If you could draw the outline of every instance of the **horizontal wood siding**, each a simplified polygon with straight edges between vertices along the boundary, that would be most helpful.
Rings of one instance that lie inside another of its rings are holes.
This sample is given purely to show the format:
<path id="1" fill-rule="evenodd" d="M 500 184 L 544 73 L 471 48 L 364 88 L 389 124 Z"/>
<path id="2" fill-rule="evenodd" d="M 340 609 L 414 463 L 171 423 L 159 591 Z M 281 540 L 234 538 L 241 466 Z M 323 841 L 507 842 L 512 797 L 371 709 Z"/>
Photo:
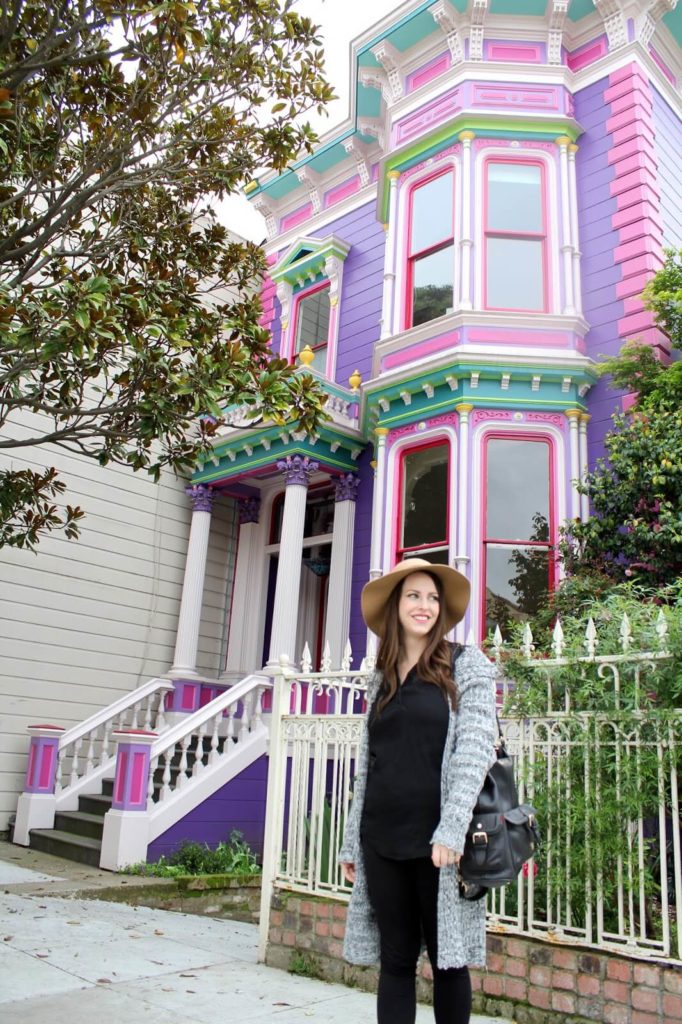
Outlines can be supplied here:
<path id="1" fill-rule="evenodd" d="M 69 727 L 152 677 L 166 672 L 172 663 L 192 507 L 184 493 L 185 482 L 166 471 L 156 485 L 149 476 L 117 466 L 99 467 L 94 461 L 58 449 L 30 447 L 0 455 L 0 466 L 56 467 L 68 487 L 65 501 L 82 507 L 86 514 L 79 541 L 67 541 L 59 533 L 43 539 L 36 554 L 9 548 L 0 549 L 0 830 L 6 829 L 23 784 L 28 744 L 26 726 L 42 720 Z M 224 630 L 233 569 L 236 538 L 235 502 L 220 497 L 215 503 L 211 529 L 197 670 L 213 677 L 221 670 L 224 653 Z M 21 439 L 42 428 L 38 418 L 26 416 L 10 427 L 11 435 Z"/>
<path id="2" fill-rule="evenodd" d="M 663 223 L 663 240 L 665 246 L 678 250 L 682 248 L 682 176 L 680 172 L 680 154 L 682 154 L 682 121 L 656 90 L 652 88 L 654 121 L 656 130 L 655 144 L 658 166 L 658 183 L 660 191 L 660 206 Z"/>

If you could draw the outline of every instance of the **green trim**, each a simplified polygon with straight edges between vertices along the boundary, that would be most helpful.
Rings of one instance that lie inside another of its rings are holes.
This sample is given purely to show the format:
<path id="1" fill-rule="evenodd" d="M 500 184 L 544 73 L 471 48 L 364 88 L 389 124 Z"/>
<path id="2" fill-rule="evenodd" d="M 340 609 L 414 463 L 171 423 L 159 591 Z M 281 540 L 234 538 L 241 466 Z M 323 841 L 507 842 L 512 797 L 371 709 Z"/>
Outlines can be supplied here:
<path id="1" fill-rule="evenodd" d="M 293 287 L 303 278 L 313 280 L 321 276 L 326 277 L 324 266 L 327 259 L 331 256 L 335 257 L 344 262 L 351 247 L 341 239 L 332 235 L 322 239 L 311 240 L 307 243 L 300 240 L 290 247 L 282 259 L 270 270 L 269 275 L 274 282 L 286 281 Z M 299 259 L 295 258 L 300 248 L 308 248 L 312 250 Z"/>
<path id="2" fill-rule="evenodd" d="M 404 412 L 395 416 L 383 413 L 380 419 L 376 421 L 375 426 L 393 429 L 419 419 L 429 419 L 444 412 L 454 412 L 456 405 L 464 403 L 472 405 L 474 410 L 485 409 L 491 406 L 504 407 L 518 411 L 530 406 L 539 407 L 549 412 L 564 412 L 568 409 L 577 408 L 587 413 L 587 407 L 584 401 L 567 395 L 565 400 L 559 401 L 548 399 L 530 399 L 520 395 L 516 400 L 510 397 L 496 398 L 481 395 L 479 391 L 464 391 L 462 393 L 452 392 L 449 401 L 440 403 L 429 402 L 427 417 L 423 408 L 418 413 L 414 406 L 406 407 Z"/>
<path id="3" fill-rule="evenodd" d="M 393 171 L 404 172 L 423 160 L 435 155 L 446 146 L 455 142 L 460 131 L 473 131 L 478 138 L 508 138 L 533 141 L 554 141 L 559 135 L 567 135 L 574 143 L 580 132 L 572 123 L 539 119 L 535 121 L 512 117 L 498 118 L 482 117 L 464 112 L 400 150 L 396 150 L 381 163 L 378 180 L 378 217 L 381 222 L 386 222 L 388 214 L 389 190 L 387 186 L 388 173 Z"/>
<path id="4" fill-rule="evenodd" d="M 350 452 L 345 459 L 329 451 L 328 444 L 321 448 L 319 439 L 314 446 L 304 440 L 281 445 L 279 449 L 266 452 L 261 456 L 247 456 L 242 451 L 233 462 L 224 456 L 217 467 L 197 469 L 190 480 L 195 484 L 227 480 L 239 475 L 270 465 L 274 468 L 277 461 L 288 455 L 306 455 L 326 466 L 331 466 L 344 471 L 354 471 L 358 461 L 351 459 Z M 366 442 L 360 440 L 353 447 L 362 449 L 366 446 Z"/>

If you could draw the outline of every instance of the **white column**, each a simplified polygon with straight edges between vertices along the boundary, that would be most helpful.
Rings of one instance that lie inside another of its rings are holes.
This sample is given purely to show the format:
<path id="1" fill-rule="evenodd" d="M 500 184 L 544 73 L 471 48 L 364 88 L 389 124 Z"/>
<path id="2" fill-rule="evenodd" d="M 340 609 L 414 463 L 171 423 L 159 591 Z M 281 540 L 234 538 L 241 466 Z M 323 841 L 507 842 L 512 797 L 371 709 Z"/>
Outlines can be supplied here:
<path id="1" fill-rule="evenodd" d="M 255 657 L 260 657 L 260 652 L 256 655 L 252 650 L 251 639 L 257 617 L 252 613 L 257 600 L 254 589 L 256 583 L 254 565 L 259 546 L 259 528 L 260 498 L 252 497 L 238 500 L 239 531 L 234 581 L 231 605 L 230 626 L 225 674 L 239 679 L 256 668 Z"/>
<path id="2" fill-rule="evenodd" d="M 359 478 L 353 472 L 343 475 L 336 485 L 332 549 L 328 590 L 326 639 L 329 643 L 333 668 L 339 668 L 349 633 L 355 511 Z"/>
<path id="3" fill-rule="evenodd" d="M 572 249 L 574 304 L 576 313 L 582 316 L 582 298 L 579 235 L 576 161 L 576 154 L 579 147 L 573 143 L 568 146 L 569 187 L 571 231 Z"/>
<path id="4" fill-rule="evenodd" d="M 472 142 L 476 134 L 470 130 L 459 133 L 459 138 L 462 143 L 462 217 L 460 243 L 461 291 L 459 299 L 459 308 L 464 309 L 472 309 L 471 284 L 471 260 L 473 245 L 473 238 L 472 219 L 473 213 L 471 200 L 472 188 Z"/>
<path id="5" fill-rule="evenodd" d="M 384 339 L 393 335 L 395 295 L 396 267 L 397 235 L 397 188 L 400 175 L 396 170 L 388 173 L 389 185 L 389 196 L 388 223 L 384 226 L 386 233 L 384 270 L 384 281 L 380 338 Z"/>
<path id="6" fill-rule="evenodd" d="M 469 491 L 469 468 L 470 414 L 474 408 L 471 404 L 463 403 L 456 406 L 456 410 L 459 416 L 457 492 L 457 553 L 453 561 L 456 569 L 468 577 L 468 567 L 470 563 L 470 554 L 468 554 L 468 516 L 470 496 Z M 455 632 L 456 639 L 460 642 L 465 642 L 466 636 L 466 626 L 464 618 L 457 626 Z"/>
<path id="7" fill-rule="evenodd" d="M 581 474 L 579 454 L 579 419 L 582 414 L 580 409 L 567 409 L 565 414 L 569 420 L 570 434 L 570 475 L 571 497 L 571 518 L 580 518 L 580 495 L 576 486 Z"/>
<path id="8" fill-rule="evenodd" d="M 588 449 L 587 426 L 590 419 L 590 415 L 586 413 L 581 413 L 579 424 L 579 442 L 580 476 L 581 482 L 585 481 L 588 470 Z M 581 518 L 584 522 L 590 517 L 589 498 L 587 494 L 580 494 L 580 512 Z"/>
<path id="9" fill-rule="evenodd" d="M 572 140 L 567 136 L 561 136 L 556 139 L 560 152 L 560 179 L 562 226 L 562 242 L 561 246 L 563 266 L 564 298 L 563 314 L 575 314 L 573 275 L 573 258 L 572 229 L 569 192 L 569 177 L 567 148 Z"/>
<path id="10" fill-rule="evenodd" d="M 386 440 L 389 428 L 377 427 L 374 432 L 377 438 L 376 455 L 376 464 L 373 499 L 370 562 L 370 580 L 381 577 L 383 569 L 383 524 L 386 516 L 385 497 L 386 455 Z M 376 636 L 368 629 L 366 655 L 371 656 L 376 653 Z"/>
<path id="11" fill-rule="evenodd" d="M 308 484 L 311 476 L 319 467 L 318 463 L 306 457 L 294 456 L 278 461 L 277 466 L 284 476 L 286 485 L 273 613 L 268 665 L 279 665 L 282 655 L 294 661 L 299 604 L 299 593 L 302 561 L 304 526 Z"/>
<path id="12" fill-rule="evenodd" d="M 185 488 L 193 509 L 177 631 L 176 643 L 173 664 L 170 671 L 175 676 L 196 676 L 196 664 L 201 616 L 212 507 L 214 495 L 211 489 L 202 485 Z"/>

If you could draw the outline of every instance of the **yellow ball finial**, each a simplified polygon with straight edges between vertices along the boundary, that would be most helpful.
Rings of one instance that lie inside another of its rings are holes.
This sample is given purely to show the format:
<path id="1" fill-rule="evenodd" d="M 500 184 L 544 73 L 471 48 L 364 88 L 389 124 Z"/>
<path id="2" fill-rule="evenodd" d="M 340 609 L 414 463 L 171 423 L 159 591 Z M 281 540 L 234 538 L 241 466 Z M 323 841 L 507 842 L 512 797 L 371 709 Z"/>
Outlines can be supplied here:
<path id="1" fill-rule="evenodd" d="M 362 383 L 362 379 L 361 375 L 357 369 L 350 375 L 348 383 L 353 391 L 357 391 Z"/>
<path id="2" fill-rule="evenodd" d="M 299 360 L 303 365 L 307 367 L 311 365 L 315 359 L 314 353 L 309 345 L 306 345 L 302 351 L 298 355 Z"/>

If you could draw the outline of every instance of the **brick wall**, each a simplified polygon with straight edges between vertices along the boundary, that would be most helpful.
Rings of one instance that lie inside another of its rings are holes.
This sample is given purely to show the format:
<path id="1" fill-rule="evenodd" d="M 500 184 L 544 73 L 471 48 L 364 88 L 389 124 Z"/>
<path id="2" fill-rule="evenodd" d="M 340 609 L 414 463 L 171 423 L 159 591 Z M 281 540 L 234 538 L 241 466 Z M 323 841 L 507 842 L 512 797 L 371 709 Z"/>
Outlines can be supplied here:
<path id="1" fill-rule="evenodd" d="M 507 1017 L 519 1024 L 584 1024 L 597 1021 L 604 1024 L 677 1024 L 682 1021 L 682 969 L 584 949 L 492 933 L 488 934 L 488 963 L 486 971 L 472 971 L 475 1012 Z M 376 988 L 377 970 L 346 964 L 341 955 L 346 913 L 345 905 L 329 900 L 308 898 L 280 891 L 274 895 L 266 962 L 273 966 L 344 983 L 372 991 Z M 429 963 L 421 967 L 418 985 L 419 999 L 430 1002 Z"/>

